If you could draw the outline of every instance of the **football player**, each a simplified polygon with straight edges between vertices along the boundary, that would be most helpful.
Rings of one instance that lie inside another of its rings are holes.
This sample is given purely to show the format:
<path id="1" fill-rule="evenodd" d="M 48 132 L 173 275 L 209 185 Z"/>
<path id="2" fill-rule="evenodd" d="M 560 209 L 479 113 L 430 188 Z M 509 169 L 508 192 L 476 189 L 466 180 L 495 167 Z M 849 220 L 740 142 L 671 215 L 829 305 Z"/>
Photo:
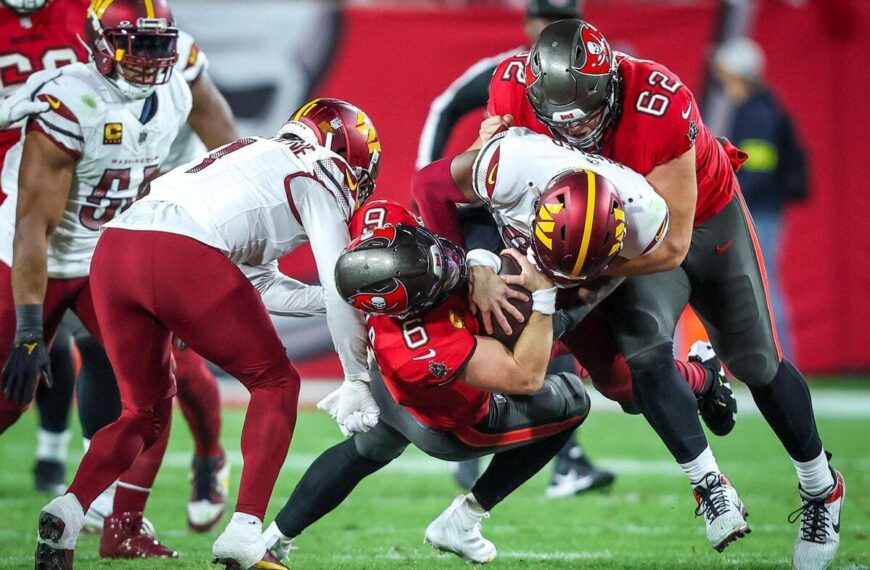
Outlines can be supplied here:
<path id="1" fill-rule="evenodd" d="M 67 308 L 73 310 L 96 339 L 101 337 L 94 312 L 88 273 L 100 226 L 128 207 L 148 186 L 191 108 L 190 88 L 180 76 L 172 74 L 177 33 L 168 5 L 160 1 L 145 3 L 132 0 L 98 4 L 88 12 L 88 44 L 96 60 L 33 73 L 22 88 L 29 98 L 47 103 L 49 110 L 27 121 L 25 138 L 8 151 L 3 172 L 5 190 L 11 193 L 0 209 L 0 342 L 0 360 L 4 361 L 2 406 L 5 428 L 31 400 L 40 377 L 50 381 L 46 348 Z M 115 513 L 103 538 L 100 551 L 107 556 L 173 555 L 171 551 L 141 532 L 141 513 L 166 441 L 122 477 L 115 503 Z"/>
<path id="2" fill-rule="evenodd" d="M 0 51 L 5 54 L 0 61 L 0 68 L 7 68 L 0 80 L 0 97 L 8 96 L 19 88 L 31 73 L 44 69 L 54 69 L 76 61 L 87 61 L 89 56 L 80 38 L 84 33 L 84 14 L 90 0 L 9 0 L 0 6 Z M 191 498 L 188 504 L 188 526 L 196 531 L 205 532 L 219 521 L 225 506 L 229 466 L 219 442 L 220 422 L 219 397 L 216 380 L 200 357 L 192 351 L 175 350 L 179 402 L 193 434 L 195 446 Z M 206 147 L 213 149 L 237 138 L 232 113 L 207 74 L 208 61 L 191 36 L 179 30 L 174 72 L 181 74 L 192 88 L 193 104 L 188 121 L 174 141 L 169 156 L 160 167 L 163 172 L 189 160 Z M 69 331 L 62 325 L 51 349 L 53 387 L 40 384 L 36 397 L 40 412 L 41 428 L 38 433 L 37 461 L 34 471 L 37 488 L 58 494 L 64 490 L 64 467 L 70 433 L 67 428 L 73 381 Z M 79 323 L 73 323 L 75 341 L 82 356 L 82 366 L 77 385 L 77 394 L 85 446 L 94 433 L 118 417 L 121 407 L 115 379 L 101 346 Z M 0 166 L 7 151 L 20 137 L 21 120 L 28 115 L 49 110 L 48 103 L 28 98 L 30 94 L 22 90 L 17 97 L 8 97 L 0 102 Z M 86 524 L 89 530 L 99 532 L 112 507 L 114 485 L 89 509 Z M 0 183 L 0 204 L 6 198 Z M 2 422 L 15 420 L 14 413 Z"/>
<path id="3" fill-rule="evenodd" d="M 694 405 L 670 359 L 676 320 L 688 302 L 699 313 L 719 354 L 732 373 L 748 385 L 754 400 L 792 459 L 798 475 L 801 506 L 794 514 L 800 525 L 793 553 L 794 568 L 826 568 L 834 559 L 839 542 L 840 512 L 845 492 L 844 477 L 830 466 L 815 424 L 809 391 L 802 375 L 781 353 L 769 304 L 761 252 L 734 173 L 742 158 L 731 143 L 720 144 L 703 123 L 693 93 L 665 66 L 612 51 L 603 34 L 586 22 L 574 20 L 548 26 L 525 60 L 523 74 L 503 79 L 497 72 L 491 86 L 490 117 L 481 128 L 484 139 L 506 123 L 524 126 L 623 163 L 644 176 L 669 205 L 671 228 L 661 247 L 653 254 L 612 266 L 607 273 L 632 277 L 616 291 L 608 307 L 620 348 L 627 357 L 635 388 L 644 404 L 644 412 L 694 486 L 699 513 L 704 514 L 710 542 L 719 550 L 746 531 L 742 504 L 728 480 L 721 474 L 698 421 L 690 411 Z"/>
<path id="4" fill-rule="evenodd" d="M 122 395 L 123 410 L 119 419 L 96 434 L 66 495 L 53 500 L 41 511 L 36 567 L 69 567 L 87 505 L 139 457 L 162 445 L 168 432 L 174 383 L 170 370 L 170 350 L 173 334 L 198 353 L 241 381 L 251 393 L 241 444 L 244 462 L 235 514 L 212 548 L 215 560 L 232 568 L 250 568 L 267 556 L 260 525 L 276 478 L 285 458 L 295 424 L 299 379 L 267 314 L 267 307 L 278 313 L 318 313 L 326 307 L 327 321 L 346 376 L 337 405 L 339 423 L 344 425 L 350 412 L 357 412 L 365 430 L 377 424 L 377 407 L 369 392 L 363 316 L 341 300 L 332 281 L 335 262 L 349 240 L 347 222 L 355 209 L 373 190 L 380 159 L 380 142 L 370 119 L 354 105 L 336 99 L 317 99 L 301 107 L 273 138 L 242 138 L 152 181 L 151 192 L 105 226 L 92 260 L 91 282 L 95 310 Z M 323 287 L 307 287 L 278 273 L 276 260 L 305 242 L 311 242 Z"/>
<path id="5" fill-rule="evenodd" d="M 350 230 L 363 230 L 339 259 L 335 269 L 337 287 L 345 300 L 369 315 L 365 325 L 376 365 L 372 367 L 372 390 L 381 410 L 379 424 L 369 432 L 355 435 L 321 454 L 302 477 L 289 500 L 264 535 L 272 553 L 278 560 L 287 557 L 293 538 L 340 504 L 362 479 L 392 462 L 411 442 L 429 455 L 451 461 L 494 454 L 492 461 L 468 494 L 461 494 L 427 527 L 424 541 L 476 563 L 487 563 L 497 555 L 495 545 L 481 535 L 480 523 L 496 505 L 548 463 L 589 413 L 589 400 L 578 377 L 570 373 L 546 375 L 552 344 L 552 315 L 555 311 L 556 288 L 517 251 L 510 249 L 523 274 L 504 278 L 531 291 L 533 310 L 512 351 L 494 339 L 479 334 L 477 320 L 468 309 L 465 253 L 458 247 L 423 228 L 407 209 L 382 199 L 365 205 L 354 215 Z"/>

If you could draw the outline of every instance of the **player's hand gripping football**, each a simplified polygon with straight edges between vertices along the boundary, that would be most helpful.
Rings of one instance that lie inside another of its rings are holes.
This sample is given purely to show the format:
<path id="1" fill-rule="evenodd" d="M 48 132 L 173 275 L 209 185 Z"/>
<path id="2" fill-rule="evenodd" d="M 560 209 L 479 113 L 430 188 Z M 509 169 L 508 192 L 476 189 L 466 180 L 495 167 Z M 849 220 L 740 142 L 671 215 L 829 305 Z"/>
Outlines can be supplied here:
<path id="1" fill-rule="evenodd" d="M 340 429 L 345 436 L 366 432 L 373 428 L 378 423 L 379 409 L 370 391 L 368 382 L 360 380 L 345 380 L 339 388 L 329 394 L 317 404 L 318 408 L 327 412 L 338 424 Z"/>
<path id="2" fill-rule="evenodd" d="M 506 115 L 495 115 L 487 118 L 480 124 L 479 135 L 481 141 L 485 142 L 491 138 L 497 133 L 510 127 L 513 125 L 513 116 L 508 114 Z"/>
<path id="3" fill-rule="evenodd" d="M 22 406 L 30 403 L 34 396 L 39 381 L 44 380 L 49 387 L 52 383 L 48 353 L 41 334 L 18 338 L 2 372 L 2 392 L 14 403 Z"/>
<path id="4" fill-rule="evenodd" d="M 6 129 L 14 123 L 29 115 L 38 114 L 45 112 L 49 109 L 49 103 L 42 101 L 32 101 L 26 97 L 13 95 L 1 100 L 0 101 L 0 130 Z M 17 91 L 24 92 L 24 88 Z"/>
<path id="5" fill-rule="evenodd" d="M 511 289 L 500 276 L 495 273 L 491 268 L 484 266 L 471 267 L 469 272 L 470 294 L 470 303 L 472 314 L 480 314 L 485 329 L 488 334 L 493 335 L 493 319 L 508 336 L 513 332 L 505 313 L 509 314 L 518 322 L 524 322 L 524 318 L 521 312 L 510 303 L 510 299 L 517 299 L 523 302 L 528 301 L 528 296 L 522 292 Z"/>
<path id="6" fill-rule="evenodd" d="M 514 285 L 522 287 L 531 292 L 553 288 L 554 284 L 549 278 L 530 262 L 528 258 L 515 249 L 507 249 L 502 251 L 502 254 L 509 254 L 516 260 L 522 270 L 519 275 L 503 275 L 501 277 L 507 285 Z"/>

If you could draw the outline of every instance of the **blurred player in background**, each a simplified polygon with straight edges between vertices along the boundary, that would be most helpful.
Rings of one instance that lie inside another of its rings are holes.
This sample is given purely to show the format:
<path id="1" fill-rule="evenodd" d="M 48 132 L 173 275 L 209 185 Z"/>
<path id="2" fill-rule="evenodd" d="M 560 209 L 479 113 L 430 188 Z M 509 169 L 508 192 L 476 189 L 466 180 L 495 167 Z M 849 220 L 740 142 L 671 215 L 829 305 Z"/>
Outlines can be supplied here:
<path id="1" fill-rule="evenodd" d="M 123 410 L 119 419 L 96 434 L 66 495 L 53 500 L 41 511 L 37 568 L 70 567 L 87 506 L 139 457 L 165 450 L 174 391 L 170 354 L 173 334 L 247 386 L 251 396 L 240 443 L 244 460 L 235 514 L 212 548 L 215 561 L 231 568 L 249 568 L 268 558 L 261 526 L 271 492 L 286 455 L 295 424 L 299 380 L 266 310 L 286 314 L 321 314 L 325 303 L 328 324 L 345 373 L 345 382 L 337 392 L 336 413 L 339 423 L 350 430 L 347 416 L 356 413 L 362 432 L 377 424 L 377 407 L 369 392 L 363 317 L 339 298 L 333 280 L 335 262 L 349 240 L 347 224 L 355 208 L 373 191 L 380 160 L 380 143 L 372 122 L 361 110 L 343 101 L 319 98 L 301 107 L 273 138 L 242 138 L 154 180 L 149 194 L 105 227 L 92 259 L 93 302 L 122 395 Z M 277 260 L 308 240 L 311 244 L 323 288 L 306 286 L 277 272 Z"/>
<path id="2" fill-rule="evenodd" d="M 552 315 L 555 311 L 556 288 L 516 250 L 510 251 L 523 273 L 505 278 L 531 292 L 532 312 L 512 351 L 498 341 L 480 334 L 476 318 L 469 312 L 465 255 L 460 248 L 424 229 L 410 211 L 386 199 L 366 203 L 351 220 L 351 233 L 357 236 L 336 264 L 336 286 L 344 299 L 369 315 L 366 326 L 377 366 L 372 368 L 372 390 L 380 409 L 379 423 L 371 431 L 353 436 L 324 452 L 306 471 L 287 503 L 264 534 L 271 553 L 281 561 L 288 555 L 294 538 L 341 503 L 361 480 L 392 462 L 411 443 L 432 456 L 450 460 L 494 454 L 492 461 L 468 494 L 462 494 L 426 529 L 425 541 L 442 550 L 452 552 L 474 563 L 489 563 L 496 555 L 495 545 L 481 535 L 480 523 L 497 504 L 546 465 L 589 413 L 589 401 L 579 377 L 570 373 L 546 374 L 552 346 Z"/>
<path id="3" fill-rule="evenodd" d="M 67 427 L 74 378 L 70 345 L 70 331 L 75 331 L 75 342 L 82 357 L 82 366 L 76 386 L 85 445 L 96 431 L 117 418 L 121 408 L 116 382 L 102 347 L 72 315 L 68 314 L 65 320 L 69 326 L 60 326 L 50 353 L 54 386 L 39 385 L 36 398 L 40 411 L 41 428 L 38 433 L 37 461 L 34 470 L 36 488 L 58 494 L 64 491 L 64 471 L 70 433 Z M 37 0 L 8 0 L 0 10 L 0 42 L 8 41 L 6 55 L 0 58 L 0 68 L 7 67 L 5 75 L 0 76 L 0 95 L 7 96 L 24 82 L 30 73 L 90 59 L 81 39 L 84 33 L 83 22 L 88 0 L 52 0 L 48 3 Z M 192 351 L 177 350 L 175 355 L 180 405 L 193 433 L 196 447 L 194 455 L 191 499 L 188 505 L 188 524 L 193 530 L 206 531 L 217 523 L 224 509 L 229 468 L 219 442 L 220 424 L 219 395 L 215 378 L 207 369 L 204 361 Z M 208 77 L 206 57 L 187 33 L 179 32 L 177 61 L 174 67 L 190 84 L 193 95 L 193 106 L 186 125 L 174 142 L 169 157 L 160 168 L 164 171 L 190 159 L 204 147 L 213 148 L 238 138 L 228 105 Z M 29 112 L 43 112 L 49 107 L 44 101 L 16 100 L 17 113 L 12 114 L 12 100 L 7 98 L 7 115 L 0 115 L 0 144 L 0 168 L 6 151 L 21 137 L 22 118 Z M 96 503 L 88 514 L 87 525 L 90 531 L 100 531 L 104 517 L 111 513 L 114 485 Z M 6 197 L 0 186 L 0 203 Z"/>
<path id="4" fill-rule="evenodd" d="M 669 205 L 671 227 L 661 246 L 652 254 L 612 265 L 607 273 L 629 277 L 605 303 L 617 341 L 631 368 L 633 386 L 645 416 L 689 478 L 712 545 L 719 551 L 748 532 L 744 507 L 730 481 L 721 473 L 696 415 L 697 402 L 672 362 L 673 338 L 676 321 L 688 303 L 697 311 L 729 371 L 748 385 L 754 401 L 792 459 L 798 476 L 801 506 L 793 515 L 800 525 L 791 560 L 794 568 L 825 568 L 833 562 L 839 542 L 840 512 L 845 493 L 843 476 L 831 467 L 819 436 L 806 380 L 781 352 L 769 303 L 762 254 L 734 172 L 745 157 L 731 144 L 720 144 L 703 123 L 694 96 L 671 71 L 658 63 L 613 52 L 602 33 L 584 21 L 566 20 L 547 27 L 529 54 L 503 62 L 526 61 L 522 72 L 502 82 L 495 73 L 488 110 L 492 117 L 481 125 L 484 140 L 508 124 L 526 127 L 622 163 L 642 174 Z"/>
<path id="5" fill-rule="evenodd" d="M 489 85 L 497 66 L 506 58 L 531 46 L 546 26 L 561 19 L 581 17 L 581 0 L 529 0 L 524 21 L 524 30 L 528 39 L 527 45 L 482 59 L 469 68 L 432 102 L 419 142 L 416 168 L 421 169 L 441 157 L 454 128 L 461 118 L 471 112 L 485 110 L 489 94 Z M 553 498 L 564 497 L 608 485 L 616 479 L 612 472 L 595 467 L 589 460 L 575 437 L 571 438 L 560 452 L 546 494 Z M 493 218 L 483 205 L 462 207 L 460 217 L 465 245 L 468 249 L 482 248 L 497 252 L 504 247 Z M 458 485 L 469 490 L 480 473 L 480 459 L 451 464 Z M 548 372 L 573 371 L 575 362 L 568 354 L 554 359 Z"/>

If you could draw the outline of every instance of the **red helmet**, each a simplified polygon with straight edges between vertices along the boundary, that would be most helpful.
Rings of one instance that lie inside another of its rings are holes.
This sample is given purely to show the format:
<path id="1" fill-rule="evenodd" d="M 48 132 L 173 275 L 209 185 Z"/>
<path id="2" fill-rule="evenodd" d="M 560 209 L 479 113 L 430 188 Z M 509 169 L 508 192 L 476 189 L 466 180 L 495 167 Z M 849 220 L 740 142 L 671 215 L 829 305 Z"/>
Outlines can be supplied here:
<path id="1" fill-rule="evenodd" d="M 422 220 L 415 214 L 395 201 L 387 199 L 380 199 L 368 201 L 355 211 L 348 225 L 351 238 L 356 238 L 366 231 L 391 225 L 401 224 L 418 227 L 423 226 Z"/>
<path id="2" fill-rule="evenodd" d="M 381 153 L 381 147 L 377 132 L 371 120 L 362 110 L 348 102 L 339 99 L 321 98 L 308 102 L 292 114 L 288 122 L 295 122 L 303 124 L 311 130 L 317 138 L 317 143 L 341 156 L 351 167 L 356 175 L 359 183 L 357 194 L 359 204 L 364 203 L 374 190 L 374 179 L 378 176 Z M 294 131 L 286 124 L 279 133 Z"/>
<path id="3" fill-rule="evenodd" d="M 87 42 L 93 54 L 94 61 L 99 72 L 112 79 L 120 86 L 128 83 L 138 87 L 149 87 L 165 83 L 169 80 L 173 66 L 177 59 L 176 45 L 178 33 L 170 8 L 165 0 L 92 0 L 87 12 L 86 30 Z"/>
<path id="4" fill-rule="evenodd" d="M 626 229 L 623 203 L 610 182 L 605 177 L 588 170 L 571 170 L 559 174 L 547 184 L 537 203 L 533 223 L 532 247 L 536 260 L 544 271 L 559 280 L 575 281 L 592 277 L 605 270 L 622 248 Z"/>

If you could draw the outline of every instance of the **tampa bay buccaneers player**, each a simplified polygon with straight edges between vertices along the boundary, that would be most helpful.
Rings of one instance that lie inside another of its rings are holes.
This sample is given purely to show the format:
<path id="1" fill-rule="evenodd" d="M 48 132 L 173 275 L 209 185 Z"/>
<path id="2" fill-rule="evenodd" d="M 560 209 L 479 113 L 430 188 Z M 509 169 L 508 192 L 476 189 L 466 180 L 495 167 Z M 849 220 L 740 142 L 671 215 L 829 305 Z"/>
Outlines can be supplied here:
<path id="1" fill-rule="evenodd" d="M 6 153 L 20 138 L 23 117 L 50 109 L 47 102 L 31 99 L 22 91 L 11 97 L 32 73 L 90 59 L 82 39 L 85 34 L 84 16 L 90 0 L 7 0 L 0 5 L 0 66 L 0 120 L 0 169 Z M 225 507 L 229 466 L 219 442 L 220 425 L 219 398 L 216 380 L 200 357 L 194 351 L 178 349 L 175 353 L 179 402 L 194 437 L 195 447 L 191 496 L 188 506 L 188 525 L 195 531 L 206 532 L 219 521 Z M 189 34 L 179 31 L 174 72 L 181 74 L 191 87 L 193 105 L 187 122 L 173 143 L 169 156 L 160 167 L 163 172 L 190 159 L 206 147 L 211 149 L 236 139 L 237 133 L 229 107 L 212 82 L 207 71 L 208 59 Z M 40 412 L 41 428 L 38 432 L 37 460 L 34 470 L 37 489 L 59 493 L 64 489 L 64 465 L 70 434 L 67 421 L 72 395 L 73 371 L 71 364 L 69 331 L 63 325 L 58 331 L 50 353 L 53 386 L 40 385 L 35 396 Z M 94 433 L 118 417 L 121 406 L 115 379 L 101 345 L 79 325 L 73 323 L 76 344 L 82 357 L 82 366 L 76 387 L 85 445 Z M 95 502 L 86 519 L 87 529 L 99 532 L 112 509 L 113 486 Z M 0 181 L 0 204 L 6 198 Z M 2 423 L 15 420 L 11 413 Z"/>
<path id="2" fill-rule="evenodd" d="M 643 401 L 646 416 L 695 486 L 698 509 L 708 523 L 708 538 L 716 547 L 724 547 L 741 525 L 738 500 L 729 481 L 722 476 L 693 412 L 694 402 L 670 361 L 675 323 L 687 302 L 700 314 L 714 345 L 731 372 L 749 386 L 753 399 L 791 457 L 797 471 L 801 506 L 794 514 L 800 526 L 793 553 L 793 568 L 822 568 L 832 564 L 839 542 L 840 512 L 845 492 L 844 477 L 830 466 L 815 424 L 809 391 L 802 375 L 781 353 L 769 307 L 763 262 L 754 229 L 732 169 L 741 161 L 734 146 L 720 144 L 702 122 L 695 97 L 666 66 L 612 51 L 602 33 L 586 22 L 575 20 L 550 25 L 529 53 L 504 61 L 493 76 L 488 110 L 492 116 L 481 126 L 484 139 L 506 124 L 525 126 L 622 163 L 643 174 L 670 207 L 671 228 L 661 247 L 651 255 L 611 267 L 607 273 L 631 277 L 614 293 L 606 307 L 632 373 L 634 388 Z M 733 523 L 717 530 L 714 523 L 724 511 Z"/>
<path id="3" fill-rule="evenodd" d="M 343 298 L 368 315 L 366 326 L 376 365 L 372 367 L 372 390 L 380 409 L 379 423 L 371 431 L 353 436 L 324 452 L 304 474 L 287 503 L 264 534 L 271 553 L 280 560 L 288 555 L 294 537 L 339 505 L 362 479 L 390 463 L 411 443 L 432 456 L 453 461 L 494 454 L 492 461 L 468 494 L 461 494 L 426 529 L 424 541 L 475 563 L 487 563 L 497 555 L 495 545 L 481 535 L 480 523 L 490 510 L 541 469 L 554 457 L 589 412 L 589 401 L 579 378 L 569 373 L 546 375 L 552 343 L 556 290 L 550 281 L 515 250 L 510 251 L 523 270 L 521 275 L 505 277 L 532 292 L 533 311 L 513 350 L 479 333 L 477 320 L 468 310 L 465 254 L 460 248 L 426 230 L 409 210 L 387 199 L 366 203 L 354 216 L 349 227 L 355 238 L 335 265 L 336 284 Z"/>

